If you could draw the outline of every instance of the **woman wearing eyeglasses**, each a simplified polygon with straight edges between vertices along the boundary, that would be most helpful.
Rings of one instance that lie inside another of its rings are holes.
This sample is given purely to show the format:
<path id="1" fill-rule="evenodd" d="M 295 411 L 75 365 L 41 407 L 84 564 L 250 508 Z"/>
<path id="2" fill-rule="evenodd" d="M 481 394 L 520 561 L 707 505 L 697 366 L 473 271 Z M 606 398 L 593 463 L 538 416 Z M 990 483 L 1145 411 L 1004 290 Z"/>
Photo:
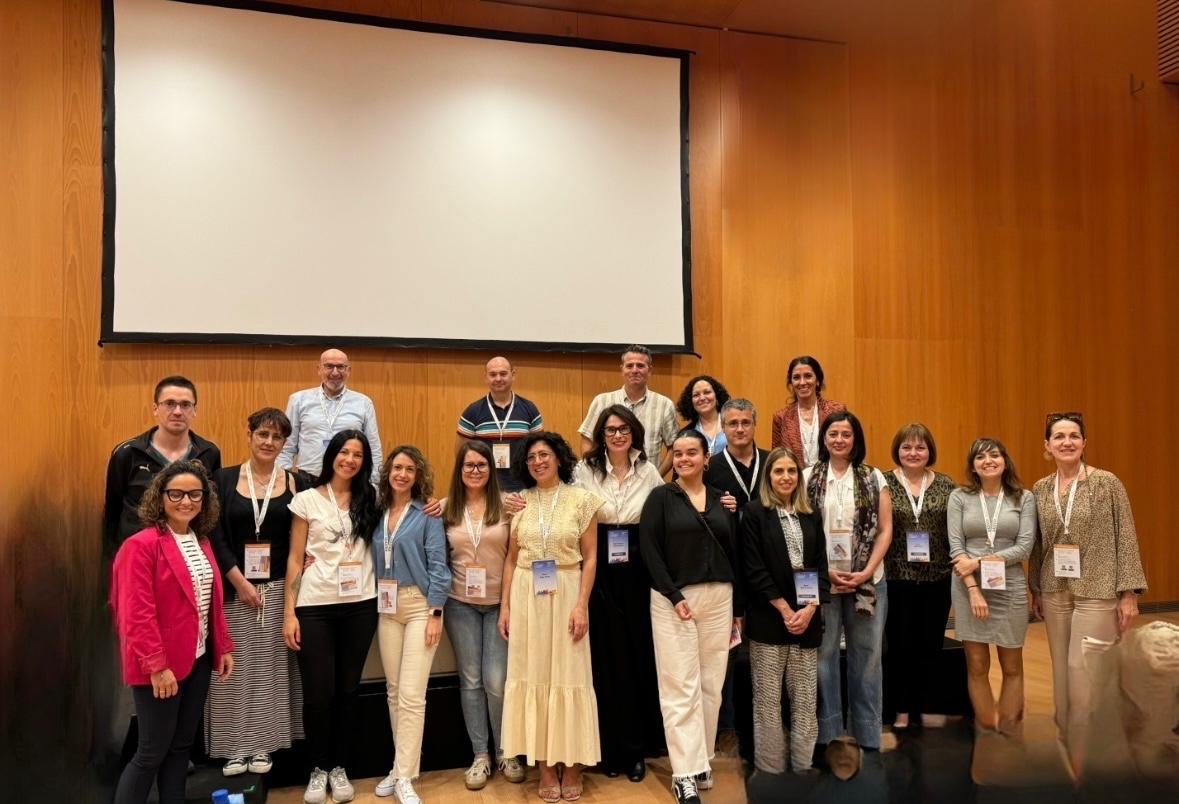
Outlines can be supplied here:
<path id="1" fill-rule="evenodd" d="M 156 475 L 140 502 L 139 516 L 146 527 L 126 540 L 116 554 L 112 576 L 111 601 L 120 642 L 124 681 L 131 686 L 138 723 L 138 748 L 119 780 L 114 800 L 118 804 L 143 804 L 155 782 L 161 804 L 184 804 L 188 757 L 202 713 L 213 672 L 223 681 L 233 672 L 233 644 L 223 612 L 223 588 L 209 536 L 218 521 L 219 505 L 204 467 L 196 461 L 176 461 Z"/>
<path id="2" fill-rule="evenodd" d="M 1129 499 L 1123 484 L 1113 473 L 1085 464 L 1086 434 L 1082 415 L 1076 412 L 1049 414 L 1045 428 L 1045 449 L 1055 463 L 1056 472 L 1039 480 L 1034 486 L 1039 522 L 1039 537 L 1031 553 L 1029 572 L 1035 612 L 1045 620 L 1053 671 L 1055 716 L 1059 737 L 1066 745 L 1074 773 L 1079 773 L 1084 759 L 1090 697 L 1090 690 L 1082 658 L 1082 645 L 1086 637 L 1111 642 L 1127 630 L 1138 613 L 1137 597 L 1147 589 Z"/>
<path id="3" fill-rule="evenodd" d="M 463 717 L 475 759 L 465 775 L 465 786 L 472 791 L 484 788 L 493 771 L 489 748 L 488 723 L 497 751 L 495 764 L 509 782 L 524 782 L 525 772 L 515 755 L 504 756 L 501 730 L 508 647 L 498 628 L 504 564 L 508 548 L 510 516 L 502 504 L 492 448 L 485 441 L 467 440 L 459 448 L 443 515 L 449 549 L 452 585 L 445 609 L 445 625 L 456 657 Z"/>
<path id="4" fill-rule="evenodd" d="M 648 461 L 643 450 L 645 431 L 637 417 L 627 407 L 615 404 L 603 410 L 594 426 L 591 449 L 573 471 L 573 485 L 591 492 L 604 502 L 598 512 L 597 543 L 597 571 L 589 608 L 591 622 L 609 624 L 597 632 L 591 647 L 604 769 L 611 778 L 625 772 L 632 782 L 641 782 L 646 773 L 644 758 L 652 743 L 662 738 L 649 609 L 650 581 L 639 551 L 638 525 L 643 505 L 652 490 L 664 484 L 657 468 Z"/>
<path id="5" fill-rule="evenodd" d="M 595 765 L 600 759 L 597 707 L 592 676 L 589 642 L 589 600 L 597 569 L 597 512 L 603 503 L 596 495 L 570 485 L 575 461 L 572 451 L 559 434 L 543 431 L 528 435 L 512 469 L 524 488 L 525 510 L 512 518 L 510 542 L 503 575 L 499 629 L 508 644 L 508 665 L 503 718 L 503 748 L 505 755 L 523 755 L 540 769 L 538 796 L 547 802 L 579 800 L 582 790 L 580 765 Z"/>

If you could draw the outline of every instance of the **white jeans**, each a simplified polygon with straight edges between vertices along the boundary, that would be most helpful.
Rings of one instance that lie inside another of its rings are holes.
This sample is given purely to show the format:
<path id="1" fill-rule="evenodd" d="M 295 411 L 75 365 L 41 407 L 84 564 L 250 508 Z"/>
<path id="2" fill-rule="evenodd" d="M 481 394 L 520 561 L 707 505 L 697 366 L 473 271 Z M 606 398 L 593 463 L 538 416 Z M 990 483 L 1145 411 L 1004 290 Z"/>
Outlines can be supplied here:
<path id="1" fill-rule="evenodd" d="M 393 773 L 396 777 L 413 779 L 419 775 L 428 679 L 437 646 L 427 648 L 425 644 L 426 625 L 432 617 L 425 596 L 415 587 L 399 587 L 396 614 L 380 614 L 378 628 L 379 650 L 387 684 L 387 701 L 395 749 Z"/>
<path id="2" fill-rule="evenodd" d="M 669 600 L 659 592 L 651 591 L 651 617 L 660 704 L 673 776 L 695 775 L 709 770 L 714 750 L 721 699 L 721 692 L 726 673 L 732 618 L 732 586 L 727 583 L 706 583 L 688 586 L 681 590 L 693 614 L 693 620 L 681 620 Z"/>
<path id="3" fill-rule="evenodd" d="M 1074 768 L 1080 768 L 1083 760 L 1091 706 L 1090 683 L 1084 663 L 1083 641 L 1086 636 L 1110 643 L 1117 640 L 1117 599 L 1095 599 L 1076 597 L 1067 591 L 1042 594 L 1043 611 L 1051 659 L 1054 691 L 1055 717 L 1059 737 L 1064 741 Z"/>

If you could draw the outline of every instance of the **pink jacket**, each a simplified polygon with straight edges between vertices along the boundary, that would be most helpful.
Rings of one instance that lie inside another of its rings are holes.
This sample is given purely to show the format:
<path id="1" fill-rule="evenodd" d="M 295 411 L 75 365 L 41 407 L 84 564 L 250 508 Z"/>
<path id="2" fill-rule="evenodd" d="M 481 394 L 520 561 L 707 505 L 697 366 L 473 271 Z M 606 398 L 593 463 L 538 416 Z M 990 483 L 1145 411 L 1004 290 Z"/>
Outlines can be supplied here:
<path id="1" fill-rule="evenodd" d="M 189 675 L 195 662 L 199 627 L 199 610 L 190 573 L 180 549 L 168 531 L 153 526 L 135 533 L 123 543 L 114 559 L 110 600 L 120 641 L 124 682 L 129 685 L 151 684 L 150 674 L 168 668 L 180 681 Z M 222 578 L 209 540 L 201 539 L 201 546 L 214 571 L 209 618 L 209 653 L 216 668 L 221 655 L 232 652 L 234 648 L 224 615 Z"/>

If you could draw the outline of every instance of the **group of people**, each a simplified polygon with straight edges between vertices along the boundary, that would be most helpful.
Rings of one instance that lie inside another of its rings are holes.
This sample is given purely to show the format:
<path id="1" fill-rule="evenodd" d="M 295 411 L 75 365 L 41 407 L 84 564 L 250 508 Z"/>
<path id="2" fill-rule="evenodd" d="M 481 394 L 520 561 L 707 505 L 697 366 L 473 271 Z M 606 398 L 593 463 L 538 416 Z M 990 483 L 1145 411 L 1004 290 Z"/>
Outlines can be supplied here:
<path id="1" fill-rule="evenodd" d="M 676 801 L 695 804 L 710 787 L 718 730 L 733 729 L 731 649 L 747 640 L 752 673 L 755 765 L 762 771 L 810 773 L 817 746 L 851 735 L 865 750 L 881 746 L 883 684 L 888 683 L 899 729 L 940 723 L 925 701 L 951 603 L 967 655 L 967 683 L 977 729 L 1016 733 L 1023 711 L 1021 652 L 1029 602 L 1048 624 L 1058 727 L 1076 769 L 1083 759 L 1088 688 L 1078 660 L 1083 638 L 1114 639 L 1128 627 L 1146 586 L 1126 491 L 1114 475 L 1084 463 L 1085 427 L 1080 413 L 1051 414 L 1045 424 L 1045 446 L 1057 469 L 1027 491 L 1000 440 L 980 437 L 967 451 L 963 486 L 934 469 L 938 451 L 931 431 L 914 422 L 896 432 L 888 473 L 868 464 L 862 424 L 844 405 L 823 398 L 823 369 L 814 357 L 797 357 L 787 367 L 791 403 L 774 414 L 771 451 L 756 446 L 757 410 L 709 375 L 689 380 L 677 403 L 648 388 L 653 359 L 648 349 L 633 345 L 621 356 L 622 388 L 595 396 L 581 425 L 580 458 L 563 436 L 545 429 L 539 408 L 513 391 L 515 368 L 502 356 L 486 364 L 487 393 L 459 417 L 453 473 L 441 499 L 426 455 L 409 444 L 383 455 L 372 400 L 346 386 L 351 365 L 339 349 L 320 356 L 320 386 L 293 394 L 285 411 L 264 407 L 247 418 L 248 461 L 222 468 L 218 447 L 192 433 L 197 388 L 182 376 L 160 380 L 152 404 L 158 426 L 114 448 L 108 469 L 104 536 L 113 564 L 111 597 L 123 668 L 139 721 L 139 748 L 118 782 L 117 803 L 144 802 L 155 780 L 163 803 L 182 801 L 187 757 L 202 715 L 209 755 L 225 759 L 225 775 L 270 770 L 272 753 L 305 736 L 313 767 L 303 799 L 310 804 L 353 799 L 347 768 L 362 669 L 375 633 L 384 670 L 395 757 L 376 794 L 416 804 L 428 676 L 444 629 L 455 651 L 463 715 L 474 758 L 464 777 L 468 789 L 481 789 L 495 771 L 516 783 L 536 764 L 539 798 L 551 802 L 580 799 L 584 766 L 642 781 L 646 757 L 668 751 Z M 993 643 L 1004 675 L 997 701 L 987 679 Z M 847 645 L 846 679 L 840 679 L 841 643 Z"/>

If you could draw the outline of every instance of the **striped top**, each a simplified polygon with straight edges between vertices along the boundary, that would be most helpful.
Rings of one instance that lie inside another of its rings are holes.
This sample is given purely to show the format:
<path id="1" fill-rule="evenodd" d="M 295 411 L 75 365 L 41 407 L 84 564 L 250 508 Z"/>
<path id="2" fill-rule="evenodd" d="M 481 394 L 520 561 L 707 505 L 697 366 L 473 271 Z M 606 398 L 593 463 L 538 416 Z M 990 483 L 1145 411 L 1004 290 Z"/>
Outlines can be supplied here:
<path id="1" fill-rule="evenodd" d="M 195 656 L 198 658 L 204 655 L 209 631 L 209 615 L 213 585 L 213 570 L 195 535 L 191 532 L 181 535 L 173 531 L 172 535 L 183 556 L 193 583 L 194 593 L 199 609 L 199 622 L 198 637 Z"/>
<path id="2" fill-rule="evenodd" d="M 516 394 L 507 406 L 502 407 L 494 403 L 489 394 L 469 404 L 458 420 L 457 433 L 463 438 L 480 440 L 489 443 L 509 443 L 512 461 L 517 460 L 523 441 L 530 433 L 543 430 L 543 418 L 535 404 Z M 499 469 L 497 473 L 501 488 L 510 491 L 519 490 L 520 484 L 513 479 L 510 469 Z"/>

